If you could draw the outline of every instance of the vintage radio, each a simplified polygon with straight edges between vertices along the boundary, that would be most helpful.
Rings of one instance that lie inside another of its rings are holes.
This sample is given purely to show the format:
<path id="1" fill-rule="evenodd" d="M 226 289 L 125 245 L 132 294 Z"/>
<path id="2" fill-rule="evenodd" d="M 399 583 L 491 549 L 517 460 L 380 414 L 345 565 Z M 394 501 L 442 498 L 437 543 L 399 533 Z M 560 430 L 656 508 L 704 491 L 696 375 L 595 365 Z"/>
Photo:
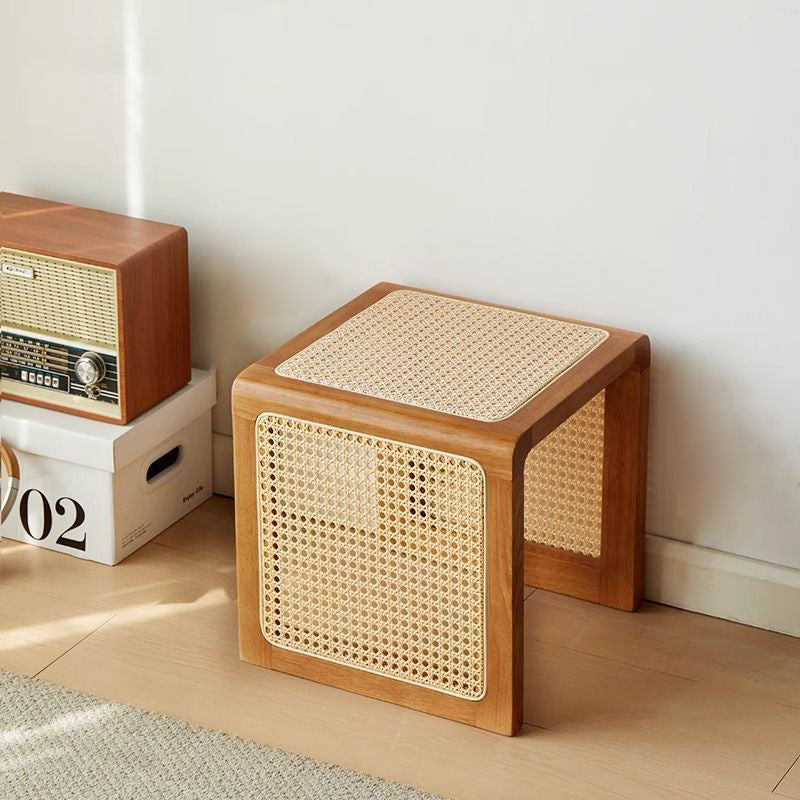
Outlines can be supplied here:
<path id="1" fill-rule="evenodd" d="M 184 228 L 7 193 L 0 193 L 0 261 L 2 270 L 0 356 L 3 397 L 120 424 L 124 424 L 187 384 L 191 374 L 188 287 L 187 236 Z"/>

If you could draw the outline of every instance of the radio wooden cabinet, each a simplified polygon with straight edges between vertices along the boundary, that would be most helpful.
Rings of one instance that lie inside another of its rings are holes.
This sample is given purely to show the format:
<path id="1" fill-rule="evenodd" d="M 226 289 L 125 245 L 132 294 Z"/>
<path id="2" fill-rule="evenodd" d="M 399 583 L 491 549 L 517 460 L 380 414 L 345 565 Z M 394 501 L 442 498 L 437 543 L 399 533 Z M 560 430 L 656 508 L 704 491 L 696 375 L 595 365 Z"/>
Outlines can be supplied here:
<path id="1" fill-rule="evenodd" d="M 522 721 L 523 582 L 627 610 L 637 609 L 642 597 L 649 356 L 649 339 L 639 334 L 495 306 L 390 284 L 378 284 L 241 373 L 233 388 L 240 655 L 247 661 L 506 734 L 516 733 Z"/>
<path id="2" fill-rule="evenodd" d="M 191 375 L 187 234 L 183 228 L 9 193 L 0 193 L 0 259 L 2 270 L 0 363 L 3 397 L 118 424 L 126 423 L 187 384 Z"/>

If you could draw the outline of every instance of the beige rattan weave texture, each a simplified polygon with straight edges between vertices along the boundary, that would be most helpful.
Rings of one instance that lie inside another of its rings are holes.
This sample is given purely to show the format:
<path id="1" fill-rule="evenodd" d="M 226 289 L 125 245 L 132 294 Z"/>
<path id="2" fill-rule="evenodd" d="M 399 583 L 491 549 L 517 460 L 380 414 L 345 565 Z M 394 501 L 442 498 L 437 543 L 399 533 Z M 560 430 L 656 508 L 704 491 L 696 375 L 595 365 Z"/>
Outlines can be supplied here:
<path id="1" fill-rule="evenodd" d="M 112 269 L 74 263 L 6 248 L 0 248 L 0 260 L 4 263 L 33 270 L 34 278 L 3 276 L 0 309 L 4 326 L 54 333 L 89 344 L 94 343 L 116 350 L 117 338 L 116 272 Z"/>
<path id="2" fill-rule="evenodd" d="M 530 451 L 525 464 L 524 536 L 527 540 L 595 557 L 600 557 L 603 474 L 604 410 L 605 393 L 601 392 Z"/>
<path id="3" fill-rule="evenodd" d="M 408 290 L 395 290 L 276 367 L 279 375 L 478 420 L 493 421 L 506 418 L 608 337 L 604 330 L 525 313 Z"/>
<path id="4" fill-rule="evenodd" d="M 466 458 L 264 412 L 256 420 L 257 469 L 263 577 L 262 629 L 266 639 L 273 645 L 469 699 L 480 699 L 485 691 L 485 577 L 484 474 L 478 463 Z"/>

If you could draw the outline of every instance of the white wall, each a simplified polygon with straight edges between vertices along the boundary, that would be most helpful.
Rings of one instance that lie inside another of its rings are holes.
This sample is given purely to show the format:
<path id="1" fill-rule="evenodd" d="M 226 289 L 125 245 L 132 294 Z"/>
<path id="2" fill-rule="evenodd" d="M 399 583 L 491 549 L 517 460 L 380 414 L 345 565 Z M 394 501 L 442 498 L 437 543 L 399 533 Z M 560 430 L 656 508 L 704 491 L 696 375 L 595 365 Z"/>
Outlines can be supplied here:
<path id="1" fill-rule="evenodd" d="M 215 3 L 186 0 L 96 0 L 69 4 L 54 0 L 29 0 L 2 5 L 3 46 L 0 181 L 6 189 L 183 223 L 191 231 L 194 361 L 219 366 L 224 394 L 237 371 L 319 316 L 379 279 L 393 280 L 646 331 L 653 341 L 652 448 L 648 529 L 654 533 L 800 568 L 800 8 L 796 2 L 501 0 L 281 0 Z M 216 412 L 215 429 L 229 433 L 229 404 L 224 398 Z"/>

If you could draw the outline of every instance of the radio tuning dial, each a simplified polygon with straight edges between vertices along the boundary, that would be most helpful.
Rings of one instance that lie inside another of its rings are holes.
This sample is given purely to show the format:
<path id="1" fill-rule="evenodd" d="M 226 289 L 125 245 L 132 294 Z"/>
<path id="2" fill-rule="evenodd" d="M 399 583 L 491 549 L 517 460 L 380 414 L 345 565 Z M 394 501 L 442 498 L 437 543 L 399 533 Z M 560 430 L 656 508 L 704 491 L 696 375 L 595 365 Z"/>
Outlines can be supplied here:
<path id="1" fill-rule="evenodd" d="M 98 383 L 103 379 L 106 370 L 104 361 L 98 354 L 91 352 L 84 352 L 78 359 L 75 364 L 75 372 L 76 376 L 81 383 L 88 387 L 93 386 Z"/>

